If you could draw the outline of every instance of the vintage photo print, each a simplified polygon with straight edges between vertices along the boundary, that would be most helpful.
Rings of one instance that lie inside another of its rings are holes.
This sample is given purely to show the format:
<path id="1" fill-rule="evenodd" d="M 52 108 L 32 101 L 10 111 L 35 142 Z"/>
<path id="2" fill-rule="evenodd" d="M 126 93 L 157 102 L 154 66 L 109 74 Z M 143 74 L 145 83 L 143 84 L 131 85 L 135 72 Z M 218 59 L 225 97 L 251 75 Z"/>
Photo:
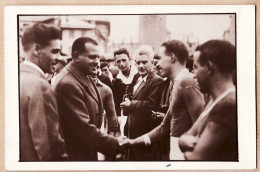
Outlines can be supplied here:
<path id="1" fill-rule="evenodd" d="M 183 6 L 161 5 L 137 6 L 5 6 L 5 48 L 6 92 L 6 170 L 135 170 L 214 169 L 256 169 L 256 114 L 255 83 L 255 6 L 245 5 L 189 5 Z"/>

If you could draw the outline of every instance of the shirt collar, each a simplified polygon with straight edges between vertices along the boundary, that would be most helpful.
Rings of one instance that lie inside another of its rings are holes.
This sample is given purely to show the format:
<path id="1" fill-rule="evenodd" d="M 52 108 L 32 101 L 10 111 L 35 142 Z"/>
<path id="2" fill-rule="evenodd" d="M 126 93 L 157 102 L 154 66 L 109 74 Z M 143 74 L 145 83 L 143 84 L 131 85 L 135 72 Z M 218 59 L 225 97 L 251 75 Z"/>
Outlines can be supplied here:
<path id="1" fill-rule="evenodd" d="M 97 77 L 97 80 L 96 85 L 99 86 L 103 86 L 103 84 Z"/>
<path id="2" fill-rule="evenodd" d="M 143 76 L 143 81 L 146 82 L 148 74 L 144 77 Z"/>
<path id="3" fill-rule="evenodd" d="M 130 73 L 128 78 L 124 76 L 122 72 L 121 71 L 120 69 L 119 72 L 116 78 L 121 79 L 124 84 L 130 84 L 131 83 L 133 79 L 135 74 L 138 72 L 135 66 L 133 65 L 131 65 L 130 69 Z"/>
<path id="4" fill-rule="evenodd" d="M 39 71 L 45 78 L 45 75 L 41 68 L 39 67 L 35 64 L 29 61 L 26 60 L 22 63 L 25 65 L 31 66 L 32 67 Z"/>
<path id="5" fill-rule="evenodd" d="M 144 81 L 146 84 L 148 74 L 144 77 L 140 76 L 138 79 L 138 82 L 140 82 Z"/>

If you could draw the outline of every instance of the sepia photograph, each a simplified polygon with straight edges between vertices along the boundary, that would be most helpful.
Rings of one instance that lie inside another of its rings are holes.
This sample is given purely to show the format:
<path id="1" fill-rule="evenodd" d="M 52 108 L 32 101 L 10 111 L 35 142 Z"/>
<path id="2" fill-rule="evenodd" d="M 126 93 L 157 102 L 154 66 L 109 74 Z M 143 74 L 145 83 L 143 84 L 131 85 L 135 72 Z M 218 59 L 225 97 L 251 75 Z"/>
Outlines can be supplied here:
<path id="1" fill-rule="evenodd" d="M 62 7 L 53 8 L 43 7 L 38 9 L 31 7 L 16 8 L 9 6 L 8 13 L 13 20 L 8 21 L 13 35 L 9 38 L 16 41 L 8 45 L 17 47 L 17 51 L 12 51 L 14 67 L 17 72 L 11 79 L 18 91 L 13 92 L 17 109 L 7 119 L 7 123 L 15 125 L 15 129 L 11 130 L 7 127 L 7 139 L 12 134 L 13 142 L 7 148 L 6 156 L 8 165 L 15 163 L 10 169 L 80 170 L 89 169 L 148 169 L 215 169 L 253 168 L 256 162 L 255 117 L 255 100 L 251 94 L 255 87 L 255 58 L 253 54 L 248 54 L 248 58 L 240 56 L 255 48 L 254 17 L 254 6 L 204 6 L 181 6 L 160 6 L 158 11 L 154 6 L 145 6 L 77 7 Z M 250 31 L 246 32 L 239 24 L 245 20 L 254 22 L 248 23 Z M 244 145 L 246 138 L 252 142 L 249 147 Z M 248 38 L 245 46 L 243 34 Z M 253 163 L 249 163 L 246 157 L 250 157 Z M 241 75 L 241 67 L 246 69 Z M 247 121 L 243 113 L 247 111 Z M 136 13 L 135 9 L 144 10 Z M 243 126 L 242 120 L 248 125 Z"/>

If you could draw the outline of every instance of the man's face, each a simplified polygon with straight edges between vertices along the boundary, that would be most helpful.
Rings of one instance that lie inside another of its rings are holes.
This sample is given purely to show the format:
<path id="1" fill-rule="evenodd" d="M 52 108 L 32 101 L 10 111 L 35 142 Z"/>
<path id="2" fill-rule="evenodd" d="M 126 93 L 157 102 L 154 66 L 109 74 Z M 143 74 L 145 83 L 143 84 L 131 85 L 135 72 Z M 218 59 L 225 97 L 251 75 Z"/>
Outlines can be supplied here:
<path id="1" fill-rule="evenodd" d="M 122 72 L 126 72 L 126 71 L 130 70 L 130 64 L 129 57 L 125 54 L 120 54 L 115 56 L 116 61 L 115 62 L 118 67 Z"/>
<path id="2" fill-rule="evenodd" d="M 50 73 L 50 74 L 54 73 L 55 69 L 55 65 L 57 64 L 56 58 L 57 59 L 60 54 L 59 54 L 61 49 L 60 40 L 58 39 L 56 40 L 51 40 L 47 46 L 42 48 L 39 48 L 38 53 L 38 66 L 42 69 L 44 73 Z"/>
<path id="3" fill-rule="evenodd" d="M 165 53 L 166 48 L 163 46 L 161 47 L 160 47 L 158 55 L 159 57 L 158 64 L 156 65 L 159 65 L 161 70 L 160 71 L 161 76 L 164 77 L 169 77 L 172 69 L 172 65 L 171 56 L 170 56 L 166 54 Z"/>
<path id="4" fill-rule="evenodd" d="M 138 73 L 143 77 L 148 74 L 148 73 L 152 71 L 153 67 L 153 66 L 150 59 L 149 59 L 147 55 L 138 55 L 135 60 L 136 61 L 136 65 L 138 69 Z"/>
<path id="5" fill-rule="evenodd" d="M 153 68 L 154 72 L 160 76 L 161 76 L 161 69 L 159 65 L 158 64 L 159 59 L 153 59 Z"/>
<path id="6" fill-rule="evenodd" d="M 200 87 L 202 93 L 208 93 L 209 87 L 209 78 L 207 70 L 207 67 L 202 65 L 201 64 L 199 61 L 200 56 L 200 52 L 198 51 L 197 51 L 193 54 L 194 60 L 194 73 L 195 77 L 197 80 Z"/>
<path id="7" fill-rule="evenodd" d="M 107 75 L 105 76 L 109 76 L 109 70 L 108 66 L 103 66 L 105 67 L 101 68 L 102 74 Z"/>
<path id="8" fill-rule="evenodd" d="M 91 75 L 96 74 L 99 61 L 100 55 L 99 47 L 98 46 L 91 43 L 86 43 L 85 46 L 85 52 L 78 55 L 78 60 L 79 58 L 78 65 L 79 69 L 86 75 Z"/>
<path id="9" fill-rule="evenodd" d="M 100 66 L 100 62 L 98 61 L 97 65 L 95 69 L 94 71 L 93 69 L 93 73 L 90 75 L 94 78 L 97 78 L 98 74 L 99 76 Z"/>

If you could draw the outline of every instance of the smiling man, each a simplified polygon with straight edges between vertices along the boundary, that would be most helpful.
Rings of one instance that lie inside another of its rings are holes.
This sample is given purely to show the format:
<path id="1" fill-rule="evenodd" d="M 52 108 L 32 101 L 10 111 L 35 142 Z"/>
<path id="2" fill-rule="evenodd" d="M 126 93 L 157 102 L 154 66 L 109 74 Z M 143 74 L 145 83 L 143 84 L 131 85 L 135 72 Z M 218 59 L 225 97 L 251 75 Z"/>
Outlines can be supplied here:
<path id="1" fill-rule="evenodd" d="M 22 38 L 22 44 L 26 56 L 25 60 L 20 67 L 20 135 L 20 161 L 48 161 L 67 160 L 67 155 L 65 152 L 65 144 L 59 132 L 59 124 L 58 109 L 54 92 L 44 76 L 45 73 L 53 73 L 56 62 L 60 52 L 60 29 L 56 27 L 42 23 L 36 23 L 25 31 Z"/>
<path id="2" fill-rule="evenodd" d="M 100 129 L 102 123 L 103 111 L 102 101 L 97 89 L 90 76 L 96 72 L 100 56 L 100 50 L 97 42 L 89 37 L 82 37 L 75 40 L 72 46 L 72 60 L 61 72 L 57 79 L 57 81 L 54 86 L 55 92 L 57 96 L 58 104 L 60 110 L 61 128 L 63 129 L 64 137 L 70 161 L 90 161 L 97 160 L 97 151 L 102 153 L 108 157 L 116 154 L 116 152 L 119 147 L 119 139 L 102 133 Z"/>

